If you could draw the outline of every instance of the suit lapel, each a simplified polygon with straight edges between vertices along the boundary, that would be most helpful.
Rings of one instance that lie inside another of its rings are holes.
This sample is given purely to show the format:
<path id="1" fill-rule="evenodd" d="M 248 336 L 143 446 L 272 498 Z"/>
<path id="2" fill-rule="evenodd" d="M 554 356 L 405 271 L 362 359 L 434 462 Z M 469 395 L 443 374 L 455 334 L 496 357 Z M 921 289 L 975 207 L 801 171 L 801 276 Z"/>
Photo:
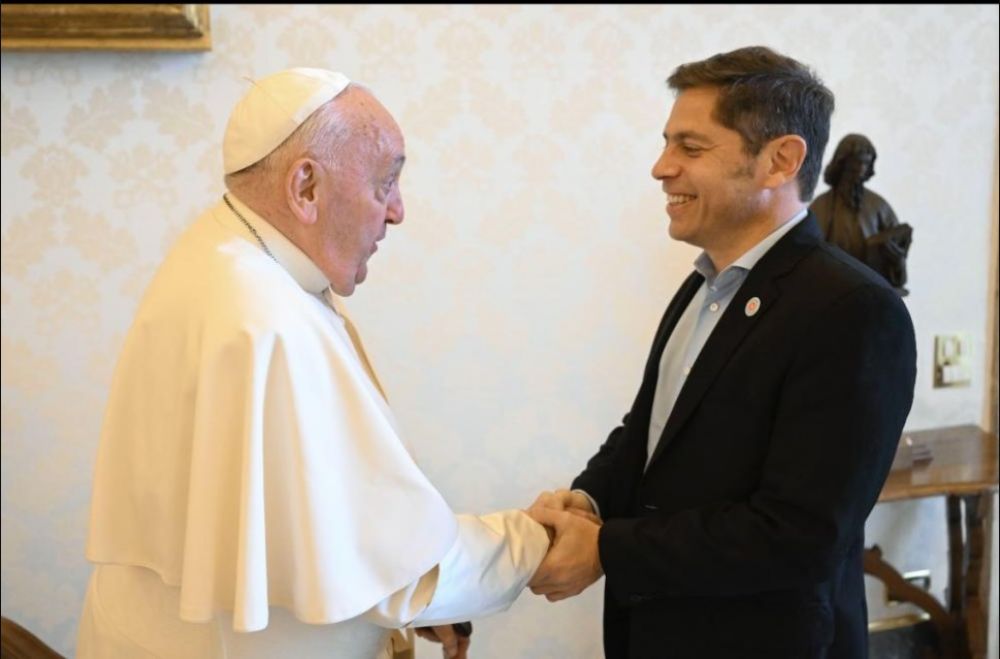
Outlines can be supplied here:
<path id="1" fill-rule="evenodd" d="M 658 378 L 660 359 L 668 339 L 686 308 L 704 281 L 704 277 L 697 272 L 692 272 L 682 284 L 672 299 L 666 310 L 655 335 L 651 352 L 646 365 L 643 381 L 644 385 L 651 384 L 654 389 Z"/>
<path id="2" fill-rule="evenodd" d="M 635 483 L 639 479 L 646 464 L 650 413 L 658 379 L 660 358 L 668 339 L 684 311 L 705 279 L 698 272 L 692 272 L 674 295 L 662 317 L 654 337 L 640 388 L 629 415 L 628 425 L 629 429 L 628 440 L 621 457 L 622 473 L 630 475 L 622 482 Z"/>
<path id="3" fill-rule="evenodd" d="M 779 280 L 794 268 L 800 259 L 818 243 L 820 235 L 814 216 L 810 214 L 778 241 L 754 266 L 728 306 L 700 352 L 678 396 L 650 463 L 657 459 L 683 426 L 744 339 L 762 319 L 780 296 Z"/>

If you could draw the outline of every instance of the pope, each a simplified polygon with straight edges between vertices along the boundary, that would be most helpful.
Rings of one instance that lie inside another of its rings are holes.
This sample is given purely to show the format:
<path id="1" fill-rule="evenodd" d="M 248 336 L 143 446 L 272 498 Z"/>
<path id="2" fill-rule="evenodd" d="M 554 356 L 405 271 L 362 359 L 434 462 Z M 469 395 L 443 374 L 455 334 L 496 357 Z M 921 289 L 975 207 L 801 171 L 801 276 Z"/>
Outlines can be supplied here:
<path id="1" fill-rule="evenodd" d="M 464 654 L 468 641 L 447 636 L 450 623 L 506 610 L 529 581 L 550 546 L 545 528 L 517 509 L 484 515 L 456 515 L 422 472 L 402 437 L 378 380 L 342 301 L 366 278 L 368 262 L 389 228 L 405 219 L 399 182 L 406 151 L 400 127 L 368 89 L 333 71 L 297 67 L 257 80 L 231 113 L 223 141 L 226 193 L 181 235 L 154 276 L 128 332 L 112 383 L 95 469 L 87 557 L 96 564 L 87 590 L 78 639 L 78 657 L 362 657 L 391 656 L 391 630 L 409 625 L 437 626 L 448 655 Z"/>

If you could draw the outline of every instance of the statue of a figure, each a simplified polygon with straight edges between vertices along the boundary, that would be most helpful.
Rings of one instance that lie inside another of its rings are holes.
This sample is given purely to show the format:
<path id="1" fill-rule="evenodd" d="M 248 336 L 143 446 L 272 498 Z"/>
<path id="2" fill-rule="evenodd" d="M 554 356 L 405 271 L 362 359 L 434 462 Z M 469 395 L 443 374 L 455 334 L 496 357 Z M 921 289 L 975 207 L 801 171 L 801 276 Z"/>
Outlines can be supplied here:
<path id="1" fill-rule="evenodd" d="M 901 224 L 887 201 L 876 193 L 864 187 L 864 183 L 874 175 L 875 148 L 865 135 L 849 134 L 841 140 L 824 172 L 824 181 L 832 188 L 815 198 L 809 207 L 816 215 L 825 238 L 879 273 L 904 297 L 909 292 L 903 287 L 907 280 L 906 260 L 912 237 L 912 228 L 907 224 Z"/>

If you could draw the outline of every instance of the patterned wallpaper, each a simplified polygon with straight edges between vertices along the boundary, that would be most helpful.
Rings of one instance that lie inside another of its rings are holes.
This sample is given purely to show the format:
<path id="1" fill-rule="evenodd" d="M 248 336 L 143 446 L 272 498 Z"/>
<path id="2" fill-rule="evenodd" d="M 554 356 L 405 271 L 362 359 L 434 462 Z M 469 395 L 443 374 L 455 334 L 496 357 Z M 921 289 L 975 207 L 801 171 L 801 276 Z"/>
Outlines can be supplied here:
<path id="1" fill-rule="evenodd" d="M 370 277 L 349 302 L 401 422 L 429 475 L 458 511 L 527 506 L 539 489 L 565 485 L 619 419 L 634 394 L 656 321 L 697 252 L 666 237 L 662 194 L 649 175 L 671 100 L 663 81 L 677 64 L 748 44 L 767 44 L 811 64 L 838 96 L 831 143 L 850 131 L 868 134 L 880 152 L 871 184 L 914 229 L 908 302 L 922 354 L 911 429 L 985 420 L 991 229 L 998 101 L 998 11 L 996 6 L 288 6 L 213 5 L 213 49 L 207 53 L 2 53 L 2 610 L 69 654 L 89 568 L 83 554 L 93 458 L 112 368 L 138 299 L 171 240 L 222 191 L 219 146 L 228 111 L 253 77 L 295 65 L 336 68 L 371 87 L 398 119 L 407 137 L 408 164 L 402 181 L 408 220 L 393 230 L 372 264 Z M 508 613 L 477 623 L 476 657 L 600 657 L 600 587 L 556 606 L 527 594 Z M 943 511 L 931 503 L 880 506 L 868 533 L 907 569 L 924 567 L 925 554 L 909 555 L 907 541 L 920 537 L 935 553 L 935 585 L 944 585 Z M 932 390 L 930 355 L 935 332 L 969 331 L 977 366 L 970 388 Z M 421 656 L 437 656 L 421 641 Z"/>

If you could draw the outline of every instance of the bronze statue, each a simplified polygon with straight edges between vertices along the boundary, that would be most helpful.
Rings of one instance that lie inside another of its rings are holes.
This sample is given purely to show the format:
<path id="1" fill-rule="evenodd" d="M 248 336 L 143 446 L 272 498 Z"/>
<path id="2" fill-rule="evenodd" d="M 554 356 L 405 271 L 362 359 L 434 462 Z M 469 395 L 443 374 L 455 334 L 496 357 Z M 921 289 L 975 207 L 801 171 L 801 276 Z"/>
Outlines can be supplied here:
<path id="1" fill-rule="evenodd" d="M 887 201 L 876 193 L 864 187 L 864 183 L 874 175 L 875 149 L 869 139 L 859 134 L 849 134 L 841 140 L 824 172 L 824 181 L 832 188 L 815 198 L 810 207 L 816 215 L 825 238 L 879 273 L 903 296 L 907 295 L 906 282 L 906 259 L 912 238 L 912 228 L 907 224 L 901 224 Z"/>

